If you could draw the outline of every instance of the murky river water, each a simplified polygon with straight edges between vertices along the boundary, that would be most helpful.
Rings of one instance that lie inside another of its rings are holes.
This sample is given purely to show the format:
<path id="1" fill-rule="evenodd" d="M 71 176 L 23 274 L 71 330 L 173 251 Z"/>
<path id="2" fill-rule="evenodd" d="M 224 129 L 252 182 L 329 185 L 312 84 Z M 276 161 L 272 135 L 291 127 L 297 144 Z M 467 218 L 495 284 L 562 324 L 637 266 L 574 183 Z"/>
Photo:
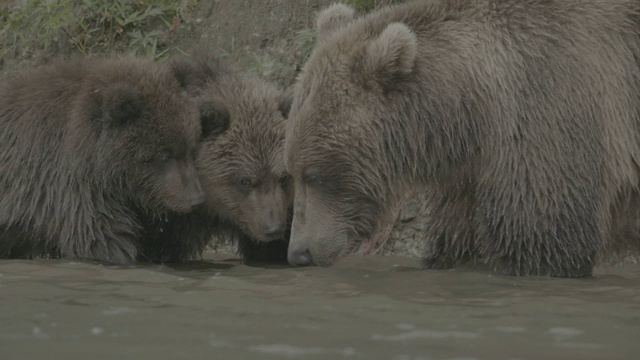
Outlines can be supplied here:
<path id="1" fill-rule="evenodd" d="M 292 268 L 241 264 L 233 257 L 207 254 L 204 261 L 178 266 L 142 265 L 126 268 L 57 260 L 0 260 L 0 359 L 256 359 L 468 359 L 640 359 L 640 265 L 628 265 L 622 268 L 598 268 L 592 279 L 515 278 L 493 275 L 484 268 L 466 268 L 447 271 L 420 271 L 413 259 L 375 256 L 351 256 L 331 268 Z"/>

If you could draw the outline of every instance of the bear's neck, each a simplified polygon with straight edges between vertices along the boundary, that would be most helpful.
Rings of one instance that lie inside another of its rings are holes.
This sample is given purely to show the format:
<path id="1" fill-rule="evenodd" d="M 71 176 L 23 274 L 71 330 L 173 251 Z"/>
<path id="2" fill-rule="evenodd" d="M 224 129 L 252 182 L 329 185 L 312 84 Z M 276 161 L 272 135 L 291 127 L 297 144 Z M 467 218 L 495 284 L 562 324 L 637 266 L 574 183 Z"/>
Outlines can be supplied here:
<path id="1" fill-rule="evenodd" d="M 397 104 L 392 110 L 390 118 L 385 120 L 390 125 L 385 133 L 384 158 L 388 159 L 387 167 L 394 175 L 390 180 L 394 182 L 404 182 L 406 188 L 430 182 L 431 179 L 445 175 L 457 168 L 463 167 L 477 150 L 476 136 L 471 125 L 472 106 L 469 100 L 454 91 L 445 96 L 428 93 L 433 91 L 416 87 L 410 92 L 405 91 L 396 97 L 397 101 L 390 102 Z"/>

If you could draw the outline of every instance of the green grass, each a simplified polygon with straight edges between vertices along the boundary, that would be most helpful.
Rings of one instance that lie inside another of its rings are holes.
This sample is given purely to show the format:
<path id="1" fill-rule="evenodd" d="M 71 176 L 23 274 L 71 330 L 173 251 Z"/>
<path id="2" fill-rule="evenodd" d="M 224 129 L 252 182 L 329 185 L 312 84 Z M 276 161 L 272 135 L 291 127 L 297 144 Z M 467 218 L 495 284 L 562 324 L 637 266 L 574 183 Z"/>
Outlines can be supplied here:
<path id="1" fill-rule="evenodd" d="M 56 53 L 69 53 L 78 52 L 86 55 L 111 51 L 126 52 L 155 59 L 162 58 L 169 49 L 166 43 L 166 38 L 171 35 L 178 21 L 176 17 L 179 0 L 118 0 L 114 1 L 94 0 L 26 0 L 16 1 L 0 9 L 0 56 L 12 53 L 19 56 L 26 56 L 38 51 L 44 51 Z"/>
<path id="2" fill-rule="evenodd" d="M 304 29 L 296 33 L 295 39 L 294 40 L 297 45 L 298 46 L 303 57 L 303 59 L 307 59 L 311 53 L 315 45 L 316 39 L 316 31 L 314 27 L 310 29 Z"/>

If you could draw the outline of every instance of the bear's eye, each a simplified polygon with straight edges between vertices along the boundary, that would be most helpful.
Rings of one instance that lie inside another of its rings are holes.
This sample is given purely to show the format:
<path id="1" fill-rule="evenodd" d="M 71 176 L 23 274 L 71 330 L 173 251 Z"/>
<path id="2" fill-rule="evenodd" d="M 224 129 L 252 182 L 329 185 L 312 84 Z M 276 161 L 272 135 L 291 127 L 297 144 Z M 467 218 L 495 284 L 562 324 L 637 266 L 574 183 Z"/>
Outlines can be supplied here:
<path id="1" fill-rule="evenodd" d="M 251 179 L 250 179 L 247 177 L 242 177 L 239 182 L 243 187 L 252 187 L 252 184 Z"/>
<path id="2" fill-rule="evenodd" d="M 288 183 L 290 176 L 289 174 L 285 172 L 286 173 L 281 174 L 281 175 L 278 180 L 278 183 L 282 185 L 286 185 Z"/>
<path id="3" fill-rule="evenodd" d="M 316 172 L 315 172 L 304 173 L 303 178 L 304 182 L 308 184 L 309 185 L 321 185 L 323 182 L 322 177 Z"/>
<path id="4" fill-rule="evenodd" d="M 164 151 L 159 153 L 158 153 L 156 158 L 157 158 L 158 161 L 163 162 L 163 163 L 168 161 L 174 157 L 170 151 Z"/>
<path id="5" fill-rule="evenodd" d="M 142 160 L 146 163 L 153 164 L 162 164 L 167 162 L 171 159 L 173 158 L 173 154 L 169 151 L 167 150 L 165 151 L 161 151 L 154 154 L 150 154 L 146 157 Z"/>

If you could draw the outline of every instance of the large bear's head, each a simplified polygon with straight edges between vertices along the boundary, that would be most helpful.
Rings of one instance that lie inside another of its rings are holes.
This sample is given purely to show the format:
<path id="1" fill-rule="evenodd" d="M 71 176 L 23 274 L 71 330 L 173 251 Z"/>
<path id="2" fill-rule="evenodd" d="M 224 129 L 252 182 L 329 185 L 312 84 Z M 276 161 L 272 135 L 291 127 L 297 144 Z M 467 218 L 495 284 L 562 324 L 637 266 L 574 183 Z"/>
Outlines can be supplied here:
<path id="1" fill-rule="evenodd" d="M 372 236 L 385 212 L 394 186 L 394 173 L 400 171 L 389 158 L 401 159 L 405 154 L 401 153 L 403 139 L 393 137 L 393 127 L 397 125 L 398 110 L 408 103 L 406 87 L 416 86 L 411 80 L 417 54 L 417 38 L 413 31 L 403 23 L 366 22 L 362 19 L 353 19 L 354 11 L 344 5 L 334 5 L 319 14 L 317 24 L 318 43 L 300 75 L 294 88 L 294 95 L 285 142 L 285 162 L 295 184 L 294 216 L 288 256 L 289 262 L 295 265 L 329 265 L 352 250 L 362 239 Z"/>

